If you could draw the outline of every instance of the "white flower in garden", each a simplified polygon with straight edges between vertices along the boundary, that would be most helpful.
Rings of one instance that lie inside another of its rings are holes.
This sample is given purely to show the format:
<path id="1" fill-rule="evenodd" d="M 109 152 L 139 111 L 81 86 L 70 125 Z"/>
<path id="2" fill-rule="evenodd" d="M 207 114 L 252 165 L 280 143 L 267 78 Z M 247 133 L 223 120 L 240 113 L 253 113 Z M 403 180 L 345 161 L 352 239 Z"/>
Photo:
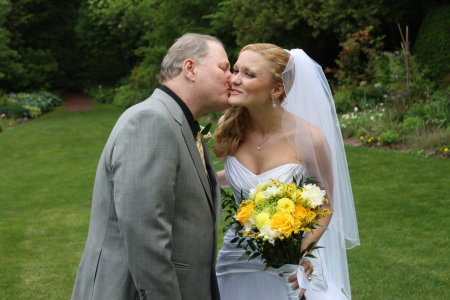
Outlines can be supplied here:
<path id="1" fill-rule="evenodd" d="M 301 194 L 303 198 L 310 206 L 314 208 L 322 204 L 323 204 L 324 198 L 326 192 L 314 184 L 308 184 L 303 187 Z"/>

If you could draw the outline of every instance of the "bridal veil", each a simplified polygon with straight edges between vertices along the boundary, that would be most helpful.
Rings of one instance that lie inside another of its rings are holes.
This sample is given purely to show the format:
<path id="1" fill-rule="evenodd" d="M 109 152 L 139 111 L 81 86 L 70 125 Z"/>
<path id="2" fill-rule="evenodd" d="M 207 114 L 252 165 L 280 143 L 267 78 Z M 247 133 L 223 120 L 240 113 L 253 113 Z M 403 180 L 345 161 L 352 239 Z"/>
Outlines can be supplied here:
<path id="1" fill-rule="evenodd" d="M 282 75 L 286 93 L 286 97 L 282 104 L 285 111 L 283 118 L 283 129 L 290 138 L 291 144 L 297 149 L 300 158 L 306 165 L 310 174 L 318 179 L 321 186 L 326 189 L 333 210 L 333 214 L 330 224 L 318 243 L 324 247 L 320 252 L 325 263 L 324 270 L 329 278 L 333 280 L 345 295 L 350 298 L 350 287 L 346 253 L 346 249 L 359 245 L 359 237 L 349 174 L 343 141 L 337 116 L 331 91 L 321 67 L 301 49 L 288 50 L 291 55 L 288 63 Z"/>

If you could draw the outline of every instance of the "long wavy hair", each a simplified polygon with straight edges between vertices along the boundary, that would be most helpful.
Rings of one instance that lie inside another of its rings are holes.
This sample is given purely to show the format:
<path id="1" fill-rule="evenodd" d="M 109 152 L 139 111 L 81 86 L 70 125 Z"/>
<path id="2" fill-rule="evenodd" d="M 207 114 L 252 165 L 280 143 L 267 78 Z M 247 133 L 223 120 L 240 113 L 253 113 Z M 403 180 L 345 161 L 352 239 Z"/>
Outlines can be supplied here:
<path id="1" fill-rule="evenodd" d="M 234 154 L 243 138 L 249 123 L 250 116 L 248 110 L 244 107 L 235 106 L 226 110 L 218 125 L 214 135 L 216 142 L 216 144 L 213 150 L 216 156 L 222 158 Z M 285 68 L 289 60 L 290 55 L 288 52 L 276 45 L 267 43 L 258 43 L 245 46 L 239 53 L 250 50 L 260 54 L 268 61 L 270 66 L 269 71 L 272 75 L 273 81 L 277 83 L 283 84 L 281 75 Z M 286 96 L 284 93 L 278 100 L 282 102 Z"/>

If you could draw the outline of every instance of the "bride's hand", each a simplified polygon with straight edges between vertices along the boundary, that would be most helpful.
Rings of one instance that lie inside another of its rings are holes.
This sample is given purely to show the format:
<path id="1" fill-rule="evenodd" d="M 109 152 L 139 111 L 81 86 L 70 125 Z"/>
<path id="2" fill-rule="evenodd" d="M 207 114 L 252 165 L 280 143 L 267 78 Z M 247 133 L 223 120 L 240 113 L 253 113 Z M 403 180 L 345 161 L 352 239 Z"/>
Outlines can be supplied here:
<path id="1" fill-rule="evenodd" d="M 299 265 L 303 267 L 304 268 L 305 274 L 308 280 L 310 280 L 311 276 L 311 275 L 313 272 L 313 266 L 309 261 L 305 260 L 303 260 Z M 299 288 L 299 283 L 298 285 L 297 276 L 295 272 L 294 274 L 289 277 L 288 280 L 289 282 L 293 282 L 292 289 L 294 290 Z M 300 292 L 300 298 L 303 296 L 306 290 L 302 288 Z"/>

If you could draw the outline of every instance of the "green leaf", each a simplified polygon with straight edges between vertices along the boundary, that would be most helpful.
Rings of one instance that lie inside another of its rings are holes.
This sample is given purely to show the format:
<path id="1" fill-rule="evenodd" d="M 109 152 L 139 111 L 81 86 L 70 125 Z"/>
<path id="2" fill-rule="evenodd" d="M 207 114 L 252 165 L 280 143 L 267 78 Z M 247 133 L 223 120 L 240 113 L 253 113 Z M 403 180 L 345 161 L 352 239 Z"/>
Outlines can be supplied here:
<path id="1" fill-rule="evenodd" d="M 243 244 L 242 243 L 247 239 L 243 238 L 238 242 L 237 247 L 239 247 Z"/>
<path id="2" fill-rule="evenodd" d="M 256 248 L 253 242 L 254 241 L 249 241 L 248 244 L 253 251 L 256 251 Z"/>
<path id="3" fill-rule="evenodd" d="M 262 254 L 260 252 L 256 252 L 252 254 L 249 259 L 250 260 L 254 259 L 260 256 Z"/>
<path id="4" fill-rule="evenodd" d="M 231 242 L 232 243 L 234 243 L 238 241 L 239 239 L 239 237 L 236 237 L 232 239 Z"/>
<path id="5" fill-rule="evenodd" d="M 212 123 L 211 122 L 209 123 L 202 129 L 201 134 L 204 135 L 208 134 L 212 126 Z"/>

